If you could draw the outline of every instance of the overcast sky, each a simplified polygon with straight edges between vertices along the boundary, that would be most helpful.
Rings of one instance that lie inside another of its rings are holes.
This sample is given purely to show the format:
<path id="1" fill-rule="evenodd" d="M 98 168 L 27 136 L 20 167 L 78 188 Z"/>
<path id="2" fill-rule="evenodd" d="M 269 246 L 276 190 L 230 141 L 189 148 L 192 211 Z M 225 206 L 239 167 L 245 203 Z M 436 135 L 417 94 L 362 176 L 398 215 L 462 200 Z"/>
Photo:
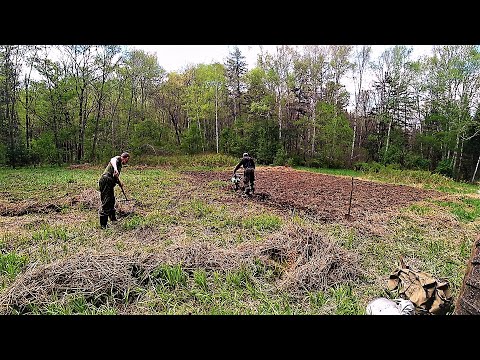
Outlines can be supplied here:
<path id="1" fill-rule="evenodd" d="M 235 45 L 131 45 L 130 48 L 141 49 L 149 53 L 156 53 L 159 64 L 168 72 L 180 71 L 188 65 L 193 65 L 201 63 L 206 64 L 210 64 L 216 62 L 224 63 L 230 52 L 234 49 Z M 260 52 L 260 45 L 238 45 L 240 51 L 245 57 L 248 64 L 248 68 L 251 69 L 255 66 L 257 56 Z M 415 59 L 424 54 L 430 54 L 433 45 L 413 45 L 413 50 L 411 58 Z M 392 45 L 374 45 L 372 49 L 371 59 L 377 58 L 386 48 L 394 46 Z M 262 45 L 264 51 L 274 53 L 277 45 Z M 301 45 L 294 45 L 301 48 Z"/>
<path id="2" fill-rule="evenodd" d="M 235 45 L 133 45 L 129 48 L 141 49 L 149 53 L 156 53 L 159 64 L 168 72 L 174 71 L 178 72 L 188 65 L 205 64 L 210 64 L 216 62 L 224 63 L 230 52 L 234 49 Z M 245 56 L 249 69 L 252 69 L 255 65 L 258 53 L 260 53 L 260 45 L 237 45 L 243 56 Z M 263 46 L 265 51 L 273 52 L 277 46 L 274 45 Z"/>

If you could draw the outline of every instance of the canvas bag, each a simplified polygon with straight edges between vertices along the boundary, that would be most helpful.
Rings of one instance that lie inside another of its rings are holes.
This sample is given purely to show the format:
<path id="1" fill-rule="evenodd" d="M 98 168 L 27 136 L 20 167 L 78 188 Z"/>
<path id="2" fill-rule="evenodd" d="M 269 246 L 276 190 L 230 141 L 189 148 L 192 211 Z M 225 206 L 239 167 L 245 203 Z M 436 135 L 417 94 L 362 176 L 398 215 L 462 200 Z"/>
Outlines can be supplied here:
<path id="1" fill-rule="evenodd" d="M 414 304 L 417 313 L 441 315 L 446 313 L 451 307 L 452 303 L 452 298 L 448 282 L 439 280 L 427 273 L 410 269 L 407 265 L 396 270 L 390 276 L 387 284 L 389 291 L 398 291 L 398 295 L 402 295 Z"/>

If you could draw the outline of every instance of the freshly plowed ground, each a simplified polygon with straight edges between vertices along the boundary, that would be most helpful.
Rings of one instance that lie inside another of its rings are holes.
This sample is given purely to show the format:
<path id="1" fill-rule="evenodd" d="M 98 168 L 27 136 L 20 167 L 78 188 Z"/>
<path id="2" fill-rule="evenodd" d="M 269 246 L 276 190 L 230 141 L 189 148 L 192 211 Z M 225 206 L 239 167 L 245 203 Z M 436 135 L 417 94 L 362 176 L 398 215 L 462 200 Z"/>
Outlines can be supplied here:
<path id="1" fill-rule="evenodd" d="M 345 216 L 348 212 L 350 197 L 351 192 L 352 198 L 350 213 L 353 221 L 361 221 L 365 219 L 394 212 L 415 202 L 430 198 L 440 197 L 441 193 L 431 190 L 424 190 L 408 186 L 385 184 L 362 180 L 354 179 L 352 191 L 352 177 L 326 175 L 305 171 L 300 171 L 285 167 L 277 168 L 258 168 L 255 173 L 255 196 L 246 199 L 264 202 L 271 206 L 290 211 L 299 210 L 323 222 L 340 222 L 345 221 Z M 188 176 L 193 178 L 198 185 L 216 180 L 226 182 L 225 191 L 233 192 L 233 188 L 230 180 L 232 172 L 187 172 Z M 243 187 L 238 192 L 239 197 L 242 193 Z"/>

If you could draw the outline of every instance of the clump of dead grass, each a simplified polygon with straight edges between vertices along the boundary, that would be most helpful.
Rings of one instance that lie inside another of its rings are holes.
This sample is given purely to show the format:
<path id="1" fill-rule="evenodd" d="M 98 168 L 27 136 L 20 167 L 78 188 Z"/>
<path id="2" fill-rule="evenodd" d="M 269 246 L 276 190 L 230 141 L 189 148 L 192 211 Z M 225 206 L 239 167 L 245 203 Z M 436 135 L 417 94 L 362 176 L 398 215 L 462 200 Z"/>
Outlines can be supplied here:
<path id="1" fill-rule="evenodd" d="M 52 297 L 56 295 L 59 299 L 59 304 L 63 303 L 67 295 L 74 294 L 83 296 L 88 301 L 94 304 L 100 304 L 110 297 L 122 299 L 125 295 L 125 291 L 132 288 L 138 283 L 137 274 L 138 264 L 145 262 L 137 257 L 108 254 L 95 255 L 91 254 L 82 254 L 63 260 L 59 260 L 47 265 L 37 266 L 33 264 L 20 276 L 15 281 L 0 298 L 0 312 L 5 314 L 18 312 L 22 313 L 26 311 L 32 306 L 44 307 L 52 302 Z"/>
<path id="2" fill-rule="evenodd" d="M 341 248 L 313 231 L 299 228 L 290 224 L 282 233 L 273 236 L 261 243 L 252 241 L 231 249 L 220 248 L 207 242 L 197 242 L 174 245 L 157 254 L 131 254 L 127 255 L 113 254 L 81 254 L 46 265 L 32 265 L 22 274 L 18 276 L 14 282 L 0 297 L 0 313 L 6 314 L 27 312 L 32 306 L 45 307 L 56 297 L 61 304 L 70 294 L 81 295 L 88 301 L 98 306 L 112 299 L 122 300 L 131 289 L 148 286 L 155 282 L 154 270 L 163 265 L 175 265 L 180 264 L 183 270 L 190 274 L 197 269 L 225 272 L 241 268 L 252 269 L 260 263 L 267 268 L 280 269 L 280 274 L 275 283 L 279 290 L 286 290 L 294 296 L 301 296 L 311 290 L 324 290 L 337 284 L 354 281 L 364 274 L 358 265 L 357 255 Z M 129 302 L 136 298 L 130 295 Z"/>
<path id="3" fill-rule="evenodd" d="M 94 209 L 99 207 L 100 203 L 100 194 L 98 190 L 91 188 L 87 188 L 89 189 L 84 189 L 81 193 L 70 198 L 70 205 L 75 205 L 80 204 L 86 208 L 90 209 Z"/>
<path id="4" fill-rule="evenodd" d="M 284 273 L 279 282 L 280 286 L 295 295 L 301 296 L 307 292 L 317 290 L 324 290 L 338 284 L 354 281 L 365 275 L 364 271 L 360 269 L 358 255 L 342 248 L 334 242 L 307 228 L 290 225 L 282 233 L 275 235 L 260 248 L 260 254 L 268 255 L 270 259 L 283 259 L 287 265 Z"/>
<path id="5" fill-rule="evenodd" d="M 100 204 L 100 196 L 98 191 L 92 188 L 83 190 L 80 194 L 68 198 L 66 195 L 56 199 L 52 199 L 48 202 L 41 202 L 31 199 L 15 202 L 4 202 L 0 203 L 0 216 L 20 216 L 37 213 L 47 213 L 60 212 L 64 206 L 75 206 L 80 204 L 86 208 L 91 209 L 97 208 Z"/>
<path id="6" fill-rule="evenodd" d="M 24 200 L 24 201 L 13 203 L 5 203 L 1 204 L 0 209 L 0 216 L 22 216 L 27 214 L 38 213 L 43 213 L 60 212 L 62 208 L 61 204 L 53 203 L 40 203 L 34 200 Z"/>

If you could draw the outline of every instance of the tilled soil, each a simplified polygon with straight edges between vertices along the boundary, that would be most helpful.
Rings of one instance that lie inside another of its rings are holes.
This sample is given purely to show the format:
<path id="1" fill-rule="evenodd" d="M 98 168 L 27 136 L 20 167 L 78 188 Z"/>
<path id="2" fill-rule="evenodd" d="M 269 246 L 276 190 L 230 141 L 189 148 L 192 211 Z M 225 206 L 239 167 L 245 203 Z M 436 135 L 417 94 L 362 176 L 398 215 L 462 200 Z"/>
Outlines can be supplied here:
<path id="1" fill-rule="evenodd" d="M 352 187 L 352 177 L 326 175 L 283 167 L 275 167 L 273 168 L 258 168 L 255 173 L 255 195 L 244 200 L 259 201 L 271 206 L 292 212 L 299 210 L 322 222 L 339 222 L 346 221 Z M 441 193 L 431 190 L 424 190 L 408 186 L 377 183 L 358 179 L 354 179 L 350 213 L 353 221 L 378 217 L 384 218 L 384 215 L 397 212 L 400 208 L 407 207 L 413 203 L 428 198 L 440 197 Z M 188 172 L 186 176 L 193 177 L 197 184 L 207 183 L 214 180 L 225 181 L 226 185 L 223 189 L 229 192 L 235 192 L 230 181 L 232 173 L 228 171 L 222 172 Z M 238 197 L 242 194 L 241 190 L 237 191 Z"/>

